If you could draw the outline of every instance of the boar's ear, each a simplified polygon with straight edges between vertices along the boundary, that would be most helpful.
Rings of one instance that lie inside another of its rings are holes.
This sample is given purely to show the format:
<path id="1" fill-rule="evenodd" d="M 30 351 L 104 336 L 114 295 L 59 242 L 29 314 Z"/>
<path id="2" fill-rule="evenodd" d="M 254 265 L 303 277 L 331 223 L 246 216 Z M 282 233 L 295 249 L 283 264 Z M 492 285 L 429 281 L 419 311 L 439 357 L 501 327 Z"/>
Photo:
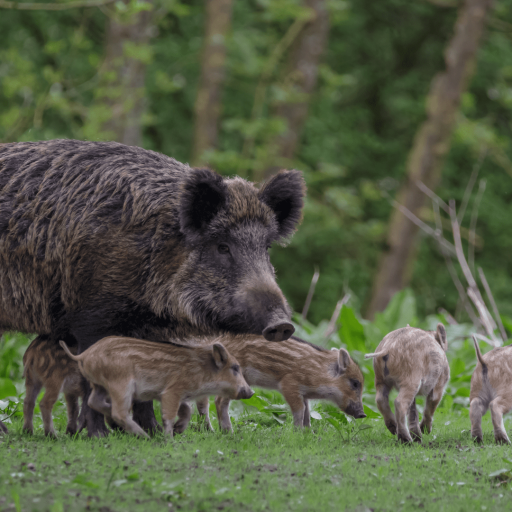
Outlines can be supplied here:
<path id="1" fill-rule="evenodd" d="M 218 369 L 222 369 L 227 363 L 228 359 L 228 355 L 227 351 L 223 345 L 219 343 L 215 343 L 212 348 L 212 353 L 215 364 Z"/>
<path id="2" fill-rule="evenodd" d="M 339 351 L 338 358 L 338 367 L 339 375 L 341 375 L 345 373 L 350 363 L 350 356 L 347 350 L 343 348 L 342 347 Z"/>
<path id="3" fill-rule="evenodd" d="M 258 195 L 260 200 L 274 211 L 278 223 L 279 229 L 278 234 L 280 238 L 287 238 L 293 233 L 301 219 L 305 193 L 306 189 L 305 183 L 301 172 L 296 170 L 290 170 L 288 171 L 282 171 L 269 179 L 261 188 Z"/>
<path id="4" fill-rule="evenodd" d="M 185 180 L 180 198 L 179 213 L 180 229 L 183 234 L 192 236 L 206 226 L 220 210 L 227 205 L 228 193 L 227 186 L 222 177 L 216 173 L 208 169 L 193 169 Z"/>

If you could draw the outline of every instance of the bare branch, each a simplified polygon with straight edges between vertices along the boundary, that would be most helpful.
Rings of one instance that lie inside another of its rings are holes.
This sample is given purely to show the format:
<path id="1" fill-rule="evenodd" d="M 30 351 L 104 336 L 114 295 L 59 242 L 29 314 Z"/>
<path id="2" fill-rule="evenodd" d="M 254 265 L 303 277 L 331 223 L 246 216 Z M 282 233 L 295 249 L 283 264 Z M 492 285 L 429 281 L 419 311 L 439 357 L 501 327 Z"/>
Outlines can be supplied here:
<path id="1" fill-rule="evenodd" d="M 444 315 L 447 321 L 450 325 L 458 325 L 458 323 L 455 319 L 446 309 L 442 308 L 438 308 L 438 312 L 443 315 Z"/>
<path id="2" fill-rule="evenodd" d="M 497 323 L 499 327 L 500 333 L 504 342 L 507 342 L 507 337 L 497 306 L 490 288 L 485 276 L 482 268 L 479 266 L 478 270 L 480 278 L 492 307 L 496 318 Z"/>
<path id="3" fill-rule="evenodd" d="M 418 180 L 416 183 L 417 187 L 429 197 L 436 203 L 438 203 L 446 213 L 449 213 L 449 205 L 438 196 L 422 182 Z"/>
<path id="4" fill-rule="evenodd" d="M 485 330 L 490 338 L 493 339 L 495 346 L 501 346 L 502 344 L 497 338 L 494 332 L 496 325 L 492 317 L 488 311 L 480 295 L 479 291 L 476 291 L 472 288 L 468 288 L 467 293 L 469 297 L 473 302 L 479 313 L 479 315 Z"/>
<path id="5" fill-rule="evenodd" d="M 445 260 L 446 265 L 452 280 L 458 292 L 460 300 L 473 324 L 477 329 L 483 325 L 475 313 L 471 304 L 468 300 L 464 287 L 458 276 L 457 272 L 450 257 L 445 252 L 439 240 L 442 235 L 438 235 L 438 240 L 441 252 Z M 438 203 L 434 201 L 433 205 L 434 213 L 436 220 L 436 224 L 438 228 L 436 232 L 442 231 L 442 226 Z"/>
<path id="6" fill-rule="evenodd" d="M 347 303 L 350 298 L 350 294 L 346 294 L 341 300 L 337 302 L 336 306 L 325 333 L 325 338 L 328 340 L 335 330 L 337 320 L 341 312 L 343 305 Z"/>
<path id="7" fill-rule="evenodd" d="M 77 8 L 98 7 L 113 3 L 118 0 L 101 0 L 79 1 L 64 3 L 43 3 L 21 2 L 13 2 L 0 0 L 0 8 L 18 10 L 49 10 L 56 11 Z"/>
<path id="8" fill-rule="evenodd" d="M 318 267 L 315 267 L 314 273 L 311 282 L 310 286 L 304 306 L 302 313 L 302 319 L 305 320 L 311 303 L 312 299 L 319 277 L 319 271 Z"/>
<path id="9" fill-rule="evenodd" d="M 457 218 L 460 226 L 462 224 L 466 209 L 470 199 L 472 191 L 480 170 L 483 162 L 487 153 L 487 147 L 483 147 L 480 152 L 479 157 L 477 161 L 474 165 L 470 178 L 466 187 L 460 209 Z"/>
<path id="10" fill-rule="evenodd" d="M 432 237 L 439 240 L 439 242 L 448 253 L 455 254 L 455 249 L 453 245 L 444 238 L 440 238 L 436 235 L 436 231 L 434 230 L 415 215 L 409 210 L 405 207 L 392 198 L 386 193 L 390 202 L 394 207 L 400 211 L 410 220 L 419 227 L 425 232 Z"/>
<path id="11" fill-rule="evenodd" d="M 470 232 L 468 240 L 469 244 L 468 251 L 468 260 L 470 268 L 474 268 L 474 257 L 476 241 L 476 227 L 478 216 L 479 207 L 481 202 L 482 197 L 486 187 L 486 180 L 480 180 L 479 189 L 473 205 L 473 209 L 470 222 Z"/>

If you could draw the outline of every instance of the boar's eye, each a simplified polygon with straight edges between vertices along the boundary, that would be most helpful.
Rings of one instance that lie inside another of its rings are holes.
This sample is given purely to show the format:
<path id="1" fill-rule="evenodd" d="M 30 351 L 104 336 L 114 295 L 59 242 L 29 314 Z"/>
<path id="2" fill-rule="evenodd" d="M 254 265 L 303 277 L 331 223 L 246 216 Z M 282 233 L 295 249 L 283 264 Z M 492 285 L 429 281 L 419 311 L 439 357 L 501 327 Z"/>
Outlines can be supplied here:
<path id="1" fill-rule="evenodd" d="M 221 254 L 229 254 L 230 252 L 229 246 L 226 244 L 219 244 L 218 247 L 218 252 Z"/>
<path id="2" fill-rule="evenodd" d="M 235 374 L 237 374 L 240 370 L 240 366 L 238 365 L 232 365 L 231 369 L 232 369 Z"/>
<path id="3" fill-rule="evenodd" d="M 350 381 L 349 381 L 352 388 L 352 389 L 356 390 L 359 389 L 360 385 L 360 383 L 359 381 L 354 379 L 350 379 Z"/>

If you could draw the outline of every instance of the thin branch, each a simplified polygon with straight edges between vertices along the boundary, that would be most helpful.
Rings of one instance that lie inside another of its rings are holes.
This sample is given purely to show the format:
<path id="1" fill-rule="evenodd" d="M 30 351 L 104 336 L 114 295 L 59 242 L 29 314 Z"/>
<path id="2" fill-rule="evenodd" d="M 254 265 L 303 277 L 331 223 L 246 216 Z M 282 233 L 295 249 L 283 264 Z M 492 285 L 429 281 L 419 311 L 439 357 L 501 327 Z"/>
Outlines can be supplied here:
<path id="1" fill-rule="evenodd" d="M 470 268 L 474 268 L 474 257 L 476 241 L 476 227 L 478 216 L 479 207 L 481 202 L 482 197 L 486 187 L 486 180 L 480 180 L 479 189 L 473 205 L 473 209 L 470 222 L 470 231 L 468 240 L 469 244 L 468 251 L 468 260 Z"/>
<path id="2" fill-rule="evenodd" d="M 312 299 L 319 277 L 319 271 L 318 267 L 315 266 L 314 274 L 313 275 L 307 296 L 302 313 L 302 319 L 305 320 L 311 303 Z"/>
<path id="3" fill-rule="evenodd" d="M 416 183 L 417 187 L 435 202 L 439 204 L 446 213 L 449 213 L 449 205 L 438 196 L 422 182 L 418 180 Z"/>
<path id="4" fill-rule="evenodd" d="M 470 298 L 473 302 L 478 311 L 484 327 L 488 335 L 494 342 L 496 346 L 501 346 L 502 344 L 497 338 L 494 332 L 496 325 L 492 317 L 488 311 L 480 295 L 479 298 L 480 293 L 471 288 L 468 288 L 467 293 Z"/>
<path id="5" fill-rule="evenodd" d="M 20 2 L 12 2 L 0 0 L 0 8 L 18 10 L 47 10 L 56 11 L 77 8 L 98 7 L 112 3 L 118 0 L 100 0 L 80 1 L 65 3 L 42 3 Z"/>
<path id="6" fill-rule="evenodd" d="M 335 330 L 337 320 L 341 312 L 343 305 L 347 303 L 350 298 L 350 294 L 346 294 L 341 300 L 337 302 L 336 306 L 325 333 L 325 338 L 328 340 Z"/>
<path id="7" fill-rule="evenodd" d="M 466 209 L 468 205 L 473 189 L 475 183 L 484 160 L 487 153 L 487 147 L 483 147 L 480 153 L 479 157 L 477 161 L 474 165 L 470 178 L 466 187 L 460 209 L 458 215 L 458 221 L 460 225 L 462 224 Z"/>
<path id="8" fill-rule="evenodd" d="M 471 304 L 468 300 L 464 287 L 458 276 L 457 272 L 450 257 L 445 252 L 441 243 L 440 242 L 441 234 L 439 234 L 437 238 L 441 252 L 445 260 L 445 263 L 452 280 L 458 292 L 460 300 L 473 324 L 477 329 L 483 325 L 475 313 Z M 442 231 L 442 226 L 438 202 L 434 202 L 433 205 L 434 213 L 436 220 L 436 225 L 439 226 L 436 232 Z"/>
<path id="9" fill-rule="evenodd" d="M 438 308 L 438 312 L 443 315 L 444 315 L 447 321 L 450 325 L 458 325 L 458 323 L 455 319 L 446 309 L 442 308 Z"/>
<path id="10" fill-rule="evenodd" d="M 387 195 L 388 199 L 392 205 L 405 215 L 408 219 L 429 235 L 434 238 L 438 238 L 435 231 L 429 226 L 420 219 L 413 213 L 405 207 L 389 196 L 389 194 L 385 193 Z M 443 245 L 443 248 L 451 254 L 455 254 L 455 249 L 453 245 L 445 239 L 441 237 L 439 243 Z"/>
<path id="11" fill-rule="evenodd" d="M 478 270 L 480 278 L 485 290 L 490 303 L 493 309 L 503 342 L 507 342 L 507 337 L 505 329 L 501 320 L 501 318 L 495 301 L 489 285 L 484 274 L 483 269 L 479 266 Z"/>

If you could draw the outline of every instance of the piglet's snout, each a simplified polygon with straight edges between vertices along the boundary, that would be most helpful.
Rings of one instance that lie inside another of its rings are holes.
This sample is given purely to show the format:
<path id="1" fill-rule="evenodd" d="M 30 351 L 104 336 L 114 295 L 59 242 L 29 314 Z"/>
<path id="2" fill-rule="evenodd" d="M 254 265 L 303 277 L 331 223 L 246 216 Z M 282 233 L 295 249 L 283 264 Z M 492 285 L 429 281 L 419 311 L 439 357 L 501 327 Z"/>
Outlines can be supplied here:
<path id="1" fill-rule="evenodd" d="M 352 416 L 357 419 L 361 419 L 366 417 L 366 415 L 364 412 L 362 405 L 358 404 L 354 402 L 350 402 L 348 406 L 345 410 L 346 413 Z"/>
<path id="2" fill-rule="evenodd" d="M 238 393 L 236 399 L 248 399 L 252 397 L 254 393 L 251 388 L 248 387 L 238 388 Z"/>

